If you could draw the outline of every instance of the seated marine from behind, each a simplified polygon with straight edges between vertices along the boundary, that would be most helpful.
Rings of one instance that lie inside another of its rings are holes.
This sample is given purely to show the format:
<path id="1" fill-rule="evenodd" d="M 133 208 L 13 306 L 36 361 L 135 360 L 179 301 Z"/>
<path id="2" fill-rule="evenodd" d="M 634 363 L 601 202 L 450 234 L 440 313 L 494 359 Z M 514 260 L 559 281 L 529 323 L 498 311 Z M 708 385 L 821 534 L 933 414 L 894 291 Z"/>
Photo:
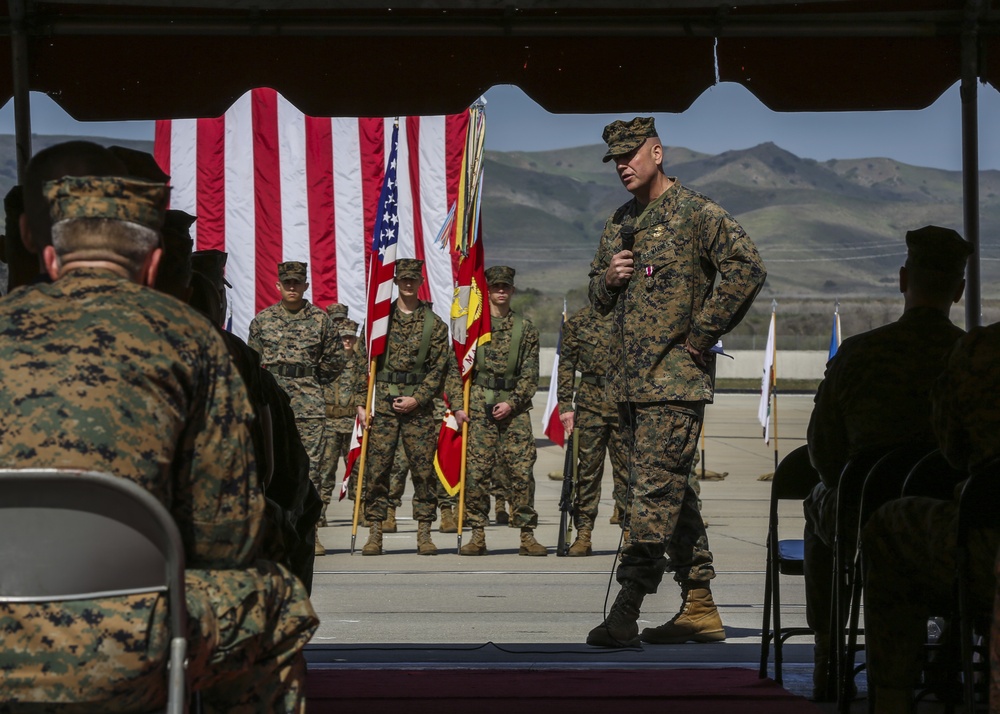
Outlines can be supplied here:
<path id="1" fill-rule="evenodd" d="M 174 516 L 185 546 L 189 650 L 188 677 L 207 711 L 303 712 L 305 663 L 301 650 L 319 624 L 303 586 L 284 566 L 259 558 L 263 504 L 250 433 L 251 405 L 220 335 L 203 316 L 174 298 L 152 289 L 161 261 L 161 233 L 169 188 L 165 184 L 111 176 L 66 177 L 44 184 L 53 222 L 52 243 L 42 248 L 42 259 L 52 283 L 20 287 L 0 301 L 0 462 L 21 467 L 97 470 L 137 483 L 158 498 Z M 39 604 L 19 603 L 0 605 L 0 668 L 6 709 L 18 711 L 20 705 L 84 703 L 84 710 L 111 711 L 162 705 L 165 698 L 165 603 L 162 596 L 142 594 L 127 597 Z"/>

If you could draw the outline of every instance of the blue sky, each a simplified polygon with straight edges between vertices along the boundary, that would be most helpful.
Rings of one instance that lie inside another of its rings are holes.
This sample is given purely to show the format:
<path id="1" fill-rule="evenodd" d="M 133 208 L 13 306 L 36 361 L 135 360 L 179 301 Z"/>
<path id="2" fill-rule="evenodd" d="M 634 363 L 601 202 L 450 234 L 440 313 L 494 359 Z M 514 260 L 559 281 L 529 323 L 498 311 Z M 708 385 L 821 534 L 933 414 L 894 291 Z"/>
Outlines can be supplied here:
<path id="1" fill-rule="evenodd" d="M 706 91 L 684 114 L 655 114 L 659 132 L 664 143 L 713 154 L 732 149 L 742 149 L 770 141 L 801 157 L 813 159 L 887 157 L 910 164 L 955 170 L 961 169 L 961 110 L 957 85 L 950 89 L 931 106 L 920 111 L 809 113 L 777 113 L 769 110 L 739 84 L 722 83 Z M 638 106 L 635 112 L 612 115 L 559 115 L 546 112 L 514 86 L 496 86 L 487 92 L 487 149 L 536 151 L 600 143 L 603 126 L 612 120 L 646 113 Z M 86 135 L 153 140 L 153 122 L 77 123 L 44 95 L 32 94 L 32 132 L 38 134 Z M 1000 170 L 1000 93 L 991 87 L 980 85 L 980 168 Z M 0 133 L 13 133 L 12 102 L 0 109 Z"/>

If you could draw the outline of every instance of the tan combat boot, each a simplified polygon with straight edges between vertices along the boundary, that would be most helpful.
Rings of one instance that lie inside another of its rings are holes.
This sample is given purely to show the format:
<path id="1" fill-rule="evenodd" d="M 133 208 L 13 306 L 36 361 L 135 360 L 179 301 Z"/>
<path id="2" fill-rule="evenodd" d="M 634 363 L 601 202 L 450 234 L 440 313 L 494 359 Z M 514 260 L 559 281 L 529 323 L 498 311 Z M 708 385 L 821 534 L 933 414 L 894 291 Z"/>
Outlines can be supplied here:
<path id="1" fill-rule="evenodd" d="M 315 531 L 315 535 L 314 556 L 326 556 L 326 550 L 325 546 L 321 543 L 318 526 Z"/>
<path id="2" fill-rule="evenodd" d="M 620 524 L 621 519 L 619 511 L 616 509 L 611 516 L 609 520 L 609 524 L 615 525 Z"/>
<path id="3" fill-rule="evenodd" d="M 417 551 L 419 555 L 435 555 L 439 552 L 431 538 L 431 523 L 427 521 L 418 522 L 417 539 Z"/>
<path id="4" fill-rule="evenodd" d="M 485 538 L 485 529 L 482 527 L 472 527 L 472 539 L 460 548 L 459 554 L 473 556 L 485 555 L 487 552 Z"/>
<path id="5" fill-rule="evenodd" d="M 382 528 L 381 521 L 373 521 L 369 527 L 369 536 L 368 540 L 362 549 L 362 555 L 382 555 Z"/>
<path id="6" fill-rule="evenodd" d="M 444 533 L 457 533 L 457 523 L 454 511 L 450 506 L 443 506 L 441 509 L 441 519 L 439 528 L 439 532 Z"/>
<path id="7" fill-rule="evenodd" d="M 546 547 L 536 541 L 532 528 L 521 528 L 520 535 L 520 542 L 519 555 L 528 556 L 547 556 L 548 554 Z"/>
<path id="8" fill-rule="evenodd" d="M 497 498 L 495 506 L 495 521 L 497 525 L 509 525 L 510 520 L 509 515 L 506 509 L 504 500 Z"/>
<path id="9" fill-rule="evenodd" d="M 382 533 L 397 533 L 396 511 L 395 507 L 389 507 L 387 511 L 387 517 L 382 523 Z"/>
<path id="10" fill-rule="evenodd" d="M 586 556 L 592 555 L 592 546 L 591 539 L 592 529 L 583 528 L 578 531 L 577 536 L 574 542 L 568 550 L 567 555 L 575 557 Z"/>
<path id="11" fill-rule="evenodd" d="M 682 593 L 683 601 L 680 611 L 670 621 L 656 628 L 645 628 L 641 634 L 641 641 L 652 644 L 679 644 L 687 642 L 705 643 L 722 641 L 727 638 L 710 589 L 704 583 L 693 583 L 684 587 Z"/>
<path id="12" fill-rule="evenodd" d="M 623 585 L 607 617 L 603 623 L 590 631 L 587 637 L 586 644 L 593 646 L 611 648 L 636 647 L 640 646 L 637 621 L 639 616 L 644 594 L 637 586 L 627 580 Z"/>

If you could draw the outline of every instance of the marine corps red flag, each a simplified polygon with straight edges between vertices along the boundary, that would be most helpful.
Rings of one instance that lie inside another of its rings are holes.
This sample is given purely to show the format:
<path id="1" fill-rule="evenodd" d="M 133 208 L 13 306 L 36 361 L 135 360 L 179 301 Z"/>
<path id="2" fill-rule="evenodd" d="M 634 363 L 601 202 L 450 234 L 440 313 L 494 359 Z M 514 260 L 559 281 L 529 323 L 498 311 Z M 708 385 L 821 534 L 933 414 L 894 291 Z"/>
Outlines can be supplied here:
<path id="1" fill-rule="evenodd" d="M 455 293 L 452 308 L 451 327 L 455 351 L 463 380 L 469 377 L 474 364 L 477 347 L 489 341 L 491 334 L 491 319 L 486 305 L 487 293 L 484 266 L 483 246 L 481 240 L 477 240 L 468 248 L 468 254 L 460 257 Z"/>
<path id="2" fill-rule="evenodd" d="M 457 495 L 460 485 L 462 449 L 462 433 L 452 411 L 447 409 L 440 432 L 434 460 L 435 471 L 449 496 Z"/>

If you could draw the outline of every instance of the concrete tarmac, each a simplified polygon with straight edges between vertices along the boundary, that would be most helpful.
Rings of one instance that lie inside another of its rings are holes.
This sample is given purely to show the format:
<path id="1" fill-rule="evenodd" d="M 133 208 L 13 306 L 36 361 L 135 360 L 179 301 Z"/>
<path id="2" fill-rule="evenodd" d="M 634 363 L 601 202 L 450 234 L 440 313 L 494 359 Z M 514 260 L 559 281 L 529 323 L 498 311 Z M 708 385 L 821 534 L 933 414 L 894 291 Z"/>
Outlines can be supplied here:
<path id="1" fill-rule="evenodd" d="M 416 524 L 411 517 L 408 492 L 398 516 L 399 533 L 384 535 L 384 556 L 365 557 L 360 554 L 368 529 L 358 528 L 354 555 L 350 555 L 353 501 L 333 502 L 327 512 L 331 525 L 320 532 L 329 554 L 316 559 L 313 600 L 322 622 L 312 644 L 358 645 L 440 643 L 463 644 L 582 644 L 590 628 L 600 623 L 619 586 L 612 580 L 622 531 L 608 522 L 612 512 L 610 464 L 606 465 L 601 505 L 594 534 L 594 556 L 577 558 L 554 556 L 558 530 L 560 482 L 549 478 L 549 473 L 562 471 L 563 450 L 542 437 L 539 441 L 536 481 L 537 539 L 551 549 L 548 558 L 518 556 L 519 530 L 491 525 L 486 532 L 488 556 L 458 557 L 456 535 L 433 532 L 440 554 L 432 557 L 416 555 Z M 712 588 L 727 630 L 726 648 L 760 643 L 769 483 L 758 478 L 774 469 L 775 440 L 765 445 L 757 416 L 758 394 L 721 394 L 706 410 L 704 449 L 705 468 L 728 475 L 722 480 L 702 483 L 703 511 L 718 574 Z M 808 395 L 780 395 L 777 404 L 777 442 L 779 457 L 803 443 L 813 398 Z M 658 593 L 645 599 L 640 626 L 659 625 L 678 611 L 679 591 L 668 572 Z M 803 620 L 804 596 L 800 578 L 789 578 L 782 590 L 784 625 Z M 538 435 L 546 393 L 536 395 L 533 417 Z M 801 511 L 788 513 L 788 533 L 801 532 Z"/>

